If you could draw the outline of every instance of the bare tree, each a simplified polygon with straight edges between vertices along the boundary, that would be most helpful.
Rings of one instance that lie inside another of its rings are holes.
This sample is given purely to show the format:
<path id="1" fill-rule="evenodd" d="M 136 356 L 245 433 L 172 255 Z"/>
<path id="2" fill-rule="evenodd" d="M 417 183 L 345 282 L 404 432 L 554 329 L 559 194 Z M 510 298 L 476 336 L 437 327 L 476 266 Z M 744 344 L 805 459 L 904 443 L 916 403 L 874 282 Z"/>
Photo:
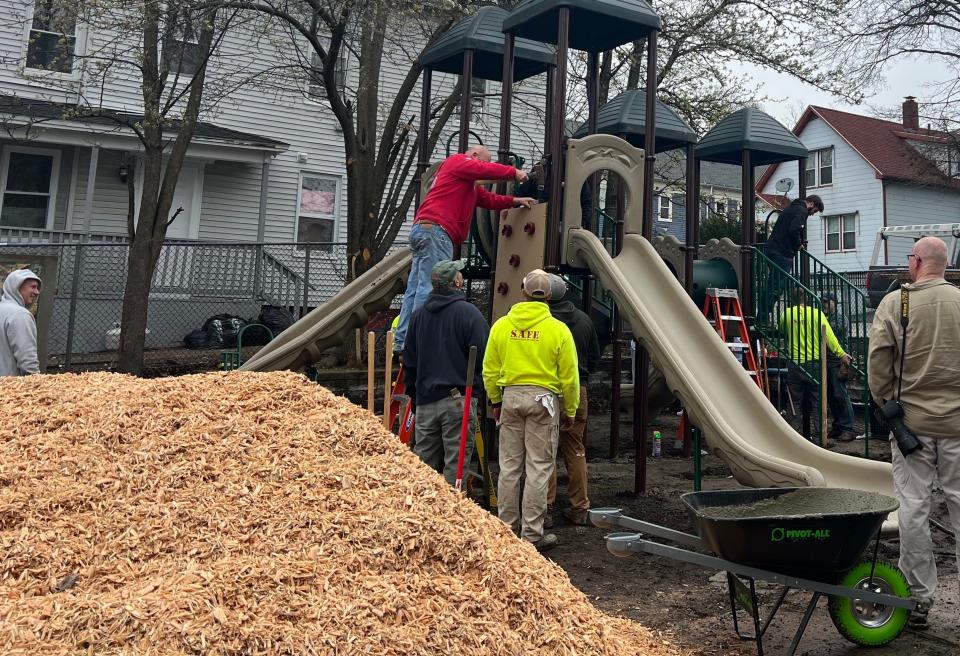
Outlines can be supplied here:
<path id="1" fill-rule="evenodd" d="M 269 17 L 274 23 L 277 34 L 286 38 L 288 51 L 295 55 L 295 65 L 307 71 L 311 84 L 323 89 L 327 104 L 342 133 L 347 184 L 347 245 L 352 261 L 351 276 L 359 275 L 386 255 L 408 214 L 417 190 L 410 183 L 417 156 L 417 112 L 410 107 L 422 70 L 418 59 L 424 48 L 469 9 L 458 2 L 433 3 L 414 0 L 213 0 L 219 7 Z M 431 153 L 458 103 L 458 86 L 431 105 L 433 124 L 428 140 Z M 400 67 L 404 74 L 397 87 L 386 90 L 383 85 L 383 71 L 387 67 Z M 343 83 L 342 64 L 347 55 L 360 76 L 354 89 Z"/>
<path id="2" fill-rule="evenodd" d="M 236 85 L 231 76 L 208 75 L 225 36 L 237 21 L 236 12 L 221 11 L 194 0 L 169 0 L 163 3 L 145 0 L 48 0 L 34 3 L 27 57 L 30 66 L 22 71 L 23 76 L 39 75 L 50 85 L 43 71 L 78 72 L 78 79 L 62 81 L 62 88 L 52 94 L 76 99 L 63 105 L 59 115 L 43 120 L 70 119 L 113 123 L 117 131 L 134 135 L 139 143 L 136 156 L 142 165 L 129 167 L 127 229 L 129 240 L 127 274 L 123 296 L 118 368 L 124 372 L 138 374 L 142 371 L 149 293 L 167 230 L 182 209 L 172 208 L 177 181 L 202 112 L 208 111 Z M 77 27 L 82 24 L 90 38 L 82 52 L 76 49 Z M 131 81 L 139 87 L 139 94 L 123 94 L 117 90 Z M 130 107 L 123 110 L 103 108 L 107 98 Z M 136 170 L 141 171 L 139 206 L 134 189 Z M 26 16 L 13 16 L 13 23 L 26 23 Z M 39 120 L 19 133 L 29 139 L 29 128 Z"/>
<path id="3" fill-rule="evenodd" d="M 930 85 L 929 94 L 919 102 L 919 123 L 941 133 L 944 143 L 937 147 L 931 147 L 925 155 L 937 161 L 939 167 L 953 177 L 959 174 L 960 167 L 957 163 L 957 135 L 960 125 L 960 5 L 950 0 L 885 0 L 879 3 L 856 0 L 841 3 L 837 0 L 842 11 L 840 27 L 827 42 L 829 53 L 849 63 L 847 74 L 852 86 L 868 89 L 881 85 L 888 66 L 897 61 L 907 61 L 942 72 L 941 77 Z M 892 117 L 901 114 L 898 108 L 875 108 L 875 113 Z"/>

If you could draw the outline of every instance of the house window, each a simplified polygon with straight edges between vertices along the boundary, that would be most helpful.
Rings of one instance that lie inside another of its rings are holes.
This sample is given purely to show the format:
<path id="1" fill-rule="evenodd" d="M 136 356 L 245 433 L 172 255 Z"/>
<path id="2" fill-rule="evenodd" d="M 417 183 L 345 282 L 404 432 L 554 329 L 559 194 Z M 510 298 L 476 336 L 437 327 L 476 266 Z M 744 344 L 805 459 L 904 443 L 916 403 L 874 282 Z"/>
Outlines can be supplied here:
<path id="1" fill-rule="evenodd" d="M 325 100 L 329 97 L 323 80 L 323 63 L 320 57 L 316 52 L 312 50 L 308 84 L 308 96 L 314 100 Z M 334 71 L 335 85 L 342 95 L 346 88 L 349 52 L 345 43 L 341 43 Z M 329 39 L 322 40 L 324 48 L 329 48 Z"/>
<path id="2" fill-rule="evenodd" d="M 60 151 L 20 147 L 12 147 L 4 150 L 1 171 L 3 188 L 0 215 L 0 226 L 34 229 L 48 229 L 52 226 L 60 156 Z"/>
<path id="3" fill-rule="evenodd" d="M 726 200 L 718 200 L 713 202 L 713 207 L 716 215 L 721 216 L 726 216 Z"/>
<path id="4" fill-rule="evenodd" d="M 831 185 L 833 180 L 833 171 L 834 147 L 812 151 L 806 161 L 805 179 L 807 188 L 822 186 Z"/>
<path id="5" fill-rule="evenodd" d="M 298 210 L 297 232 L 296 241 L 300 243 L 310 243 L 323 244 L 315 250 L 332 253 L 332 244 L 336 241 L 338 206 L 339 208 L 338 193 L 339 179 L 335 177 L 303 172 L 301 176 Z M 302 245 L 298 250 L 303 250 Z"/>
<path id="6" fill-rule="evenodd" d="M 73 5 L 56 0 L 35 0 L 33 17 L 28 36 L 26 68 L 65 73 L 72 73 L 76 44 L 76 30 L 77 18 Z"/>
<path id="7" fill-rule="evenodd" d="M 826 253 L 856 251 L 856 214 L 845 214 L 832 216 L 824 217 L 825 224 L 826 244 Z"/>
<path id="8" fill-rule="evenodd" d="M 199 17 L 186 13 L 182 13 L 177 18 L 173 37 L 163 50 L 163 58 L 168 69 L 182 76 L 192 77 L 199 71 L 204 59 L 204 54 L 201 50 L 198 41 L 198 36 L 195 25 L 200 22 Z"/>
<path id="9" fill-rule="evenodd" d="M 484 114 L 487 89 L 487 80 L 477 78 L 473 78 L 471 86 L 471 98 L 472 116 L 479 117 Z"/>
<path id="10" fill-rule="evenodd" d="M 669 197 L 662 195 L 657 195 L 655 198 L 655 203 L 654 208 L 659 221 L 666 222 L 672 222 L 672 204 Z"/>

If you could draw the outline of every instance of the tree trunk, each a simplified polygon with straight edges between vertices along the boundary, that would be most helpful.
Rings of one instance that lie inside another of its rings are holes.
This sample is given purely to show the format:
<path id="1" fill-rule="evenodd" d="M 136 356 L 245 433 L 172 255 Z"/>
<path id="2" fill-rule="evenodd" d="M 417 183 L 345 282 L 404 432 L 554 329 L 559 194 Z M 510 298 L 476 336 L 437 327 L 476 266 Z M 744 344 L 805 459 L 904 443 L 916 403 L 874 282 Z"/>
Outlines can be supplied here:
<path id="1" fill-rule="evenodd" d="M 118 371 L 138 376 L 142 374 L 145 342 L 148 314 L 148 301 L 152 283 L 153 273 L 160 254 L 160 247 L 141 233 L 141 238 L 134 238 L 129 245 L 127 263 L 127 277 L 123 297 L 118 364 Z M 154 205 L 149 198 L 144 197 L 143 203 Z M 141 215 L 144 209 L 151 211 L 149 207 L 141 207 Z"/>

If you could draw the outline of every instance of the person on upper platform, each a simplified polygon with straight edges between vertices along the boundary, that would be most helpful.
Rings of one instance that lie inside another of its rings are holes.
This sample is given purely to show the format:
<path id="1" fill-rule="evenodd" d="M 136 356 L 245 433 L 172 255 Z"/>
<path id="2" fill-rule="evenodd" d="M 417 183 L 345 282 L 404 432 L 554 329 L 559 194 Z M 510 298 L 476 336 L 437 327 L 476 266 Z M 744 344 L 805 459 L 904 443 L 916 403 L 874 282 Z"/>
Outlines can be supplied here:
<path id="1" fill-rule="evenodd" d="M 476 207 L 493 210 L 502 210 L 520 206 L 529 208 L 536 202 L 534 198 L 494 194 L 477 184 L 482 180 L 515 180 L 523 183 L 528 177 L 526 173 L 511 166 L 492 162 L 492 155 L 485 146 L 474 145 L 464 153 L 449 156 L 438 170 L 433 184 L 419 208 L 410 233 L 411 266 L 394 343 L 394 353 L 402 352 L 411 315 L 421 307 L 432 290 L 431 274 L 435 264 L 442 260 L 452 260 L 455 246 L 462 244 L 467 239 Z"/>

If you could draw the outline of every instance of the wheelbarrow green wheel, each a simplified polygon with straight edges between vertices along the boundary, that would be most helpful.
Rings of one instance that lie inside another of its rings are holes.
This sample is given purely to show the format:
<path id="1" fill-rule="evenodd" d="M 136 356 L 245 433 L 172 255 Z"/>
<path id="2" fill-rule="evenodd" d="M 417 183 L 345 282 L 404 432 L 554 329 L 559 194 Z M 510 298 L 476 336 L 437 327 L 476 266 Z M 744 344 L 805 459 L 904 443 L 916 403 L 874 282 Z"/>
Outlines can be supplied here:
<path id="1" fill-rule="evenodd" d="M 900 635 L 906 627 L 909 617 L 909 610 L 846 597 L 830 596 L 829 601 L 829 610 L 832 621 L 842 636 L 853 643 L 863 646 L 881 646 L 889 643 Z M 891 564 L 881 561 L 876 561 L 875 570 L 871 561 L 863 561 L 845 574 L 839 585 L 857 589 L 870 589 L 876 592 L 906 598 L 910 597 L 910 587 L 902 573 Z"/>

